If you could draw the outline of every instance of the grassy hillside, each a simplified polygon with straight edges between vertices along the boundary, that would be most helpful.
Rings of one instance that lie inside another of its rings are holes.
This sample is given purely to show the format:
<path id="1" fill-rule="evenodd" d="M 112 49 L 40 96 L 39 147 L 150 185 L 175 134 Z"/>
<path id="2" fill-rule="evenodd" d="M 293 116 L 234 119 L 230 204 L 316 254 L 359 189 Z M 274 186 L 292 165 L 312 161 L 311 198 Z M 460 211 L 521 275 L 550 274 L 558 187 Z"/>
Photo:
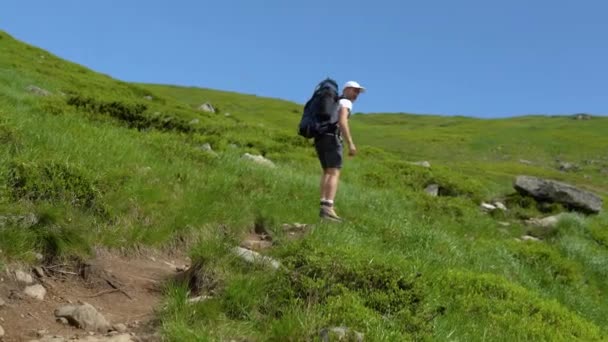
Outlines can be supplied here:
<path id="1" fill-rule="evenodd" d="M 340 225 L 318 222 L 318 179 L 320 172 L 311 143 L 295 135 L 302 105 L 285 101 L 204 89 L 125 83 L 66 61 L 0 33 L 0 216 L 13 217 L 32 213 L 40 219 L 27 229 L 8 219 L 0 228 L 0 266 L 18 261 L 35 263 L 35 253 L 42 253 L 46 263 L 91 255 L 94 245 L 133 250 L 141 246 L 187 249 L 203 281 L 199 293 L 213 297 L 203 303 L 187 304 L 188 288 L 180 282 L 166 286 L 166 303 L 157 314 L 161 333 L 169 341 L 221 340 L 296 341 L 315 339 L 323 328 L 345 326 L 362 333 L 371 341 L 436 340 L 440 341 L 601 340 L 608 339 L 608 215 L 567 214 L 555 231 L 540 242 L 514 240 L 527 231 L 520 219 L 543 216 L 561 210 L 558 205 L 544 208 L 513 194 L 512 182 L 516 174 L 531 174 L 565 181 L 608 197 L 607 117 L 581 121 L 565 117 L 528 117 L 494 120 L 402 114 L 354 115 L 351 124 L 360 154 L 347 160 L 337 200 L 338 212 L 348 220 Z M 264 253 L 280 261 L 283 267 L 271 273 L 264 265 L 246 265 L 230 251 L 257 224 L 273 234 L 274 247 Z M 481 201 L 507 197 L 508 212 L 489 215 L 478 208 Z M 301 239 L 291 239 L 280 226 L 294 222 L 310 223 L 315 226 Z M 265 155 L 278 166 L 271 169 L 240 158 L 246 152 Z M 440 185 L 444 196 L 430 197 L 422 190 L 432 182 Z M 578 164 L 578 171 L 559 172 L 556 159 Z M 220 109 L 216 114 L 196 109 L 207 101 Z M 427 159 L 433 166 L 427 169 L 407 162 Z M 49 92 L 45 97 L 31 90 L 33 85 Z M 208 142 L 215 153 L 200 148 Z"/>

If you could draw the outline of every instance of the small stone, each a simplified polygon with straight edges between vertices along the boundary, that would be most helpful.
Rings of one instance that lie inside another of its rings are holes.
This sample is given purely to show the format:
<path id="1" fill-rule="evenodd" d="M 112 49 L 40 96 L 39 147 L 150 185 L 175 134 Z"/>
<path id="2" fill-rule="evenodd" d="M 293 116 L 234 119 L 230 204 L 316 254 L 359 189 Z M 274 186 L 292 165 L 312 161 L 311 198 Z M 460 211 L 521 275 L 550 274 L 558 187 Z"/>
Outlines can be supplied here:
<path id="1" fill-rule="evenodd" d="M 503 211 L 507 211 L 507 207 L 501 202 L 496 202 L 495 201 L 494 206 L 497 208 Z"/>
<path id="2" fill-rule="evenodd" d="M 41 301 L 45 299 L 44 298 L 46 294 L 46 290 L 42 285 L 38 284 L 34 285 L 28 286 L 24 289 L 24 294 L 30 297 Z"/>
<path id="3" fill-rule="evenodd" d="M 241 243 L 241 247 L 251 250 L 259 251 L 265 249 L 272 247 L 272 242 L 268 241 L 250 240 L 246 240 Z"/>
<path id="4" fill-rule="evenodd" d="M 496 206 L 493 205 L 488 203 L 483 202 L 482 204 L 481 202 L 481 208 L 488 211 L 493 211 L 497 209 Z"/>
<path id="5" fill-rule="evenodd" d="M 0 308 L 4 307 L 6 304 L 6 303 L 1 297 L 0 299 Z"/>
<path id="6" fill-rule="evenodd" d="M 437 184 L 431 184 L 427 186 L 424 191 L 431 196 L 436 197 L 439 195 L 439 185 Z"/>
<path id="7" fill-rule="evenodd" d="M 197 303 L 205 301 L 212 298 L 211 296 L 203 296 L 205 295 L 201 296 L 190 298 L 186 301 L 189 303 Z"/>
<path id="8" fill-rule="evenodd" d="M 272 161 L 260 155 L 254 155 L 247 153 L 243 154 L 243 158 L 254 162 L 261 165 L 267 166 L 273 168 L 277 167 L 276 166 Z"/>
<path id="9" fill-rule="evenodd" d="M 31 284 L 35 281 L 33 281 L 33 277 L 31 275 L 20 270 L 17 270 L 15 273 L 16 279 L 18 282 L 26 284 Z"/>
<path id="10" fill-rule="evenodd" d="M 143 99 L 149 100 L 153 100 L 153 97 L 149 95 L 147 95 L 143 97 L 145 98 Z"/>
<path id="11" fill-rule="evenodd" d="M 215 109 L 210 103 L 204 103 L 198 107 L 199 110 L 207 112 L 215 113 L 216 110 Z"/>
<path id="12" fill-rule="evenodd" d="M 521 237 L 521 240 L 526 241 L 530 241 L 537 242 L 541 240 L 537 238 L 529 235 L 525 235 Z"/>
<path id="13" fill-rule="evenodd" d="M 34 267 L 34 274 L 38 277 L 43 278 L 41 277 L 45 277 L 45 275 L 44 271 L 42 267 L 36 266 L 38 267 Z"/>
<path id="14" fill-rule="evenodd" d="M 27 87 L 26 90 L 36 95 L 41 96 L 48 96 L 52 94 L 48 91 L 39 87 L 32 85 L 31 85 Z"/>
<path id="15" fill-rule="evenodd" d="M 508 222 L 499 221 L 498 224 L 504 227 L 509 227 L 511 224 Z"/>
<path id="16" fill-rule="evenodd" d="M 118 324 L 114 324 L 112 327 L 114 330 L 120 333 L 123 333 L 127 331 L 127 328 L 125 324 L 119 323 Z"/>
<path id="17" fill-rule="evenodd" d="M 55 310 L 55 317 L 63 317 L 67 318 L 69 322 L 87 331 L 95 331 L 103 333 L 107 333 L 110 329 L 110 325 L 106 318 L 101 314 L 91 305 L 87 303 L 80 305 L 69 305 L 63 306 Z"/>
<path id="18" fill-rule="evenodd" d="M 523 164 L 530 165 L 532 164 L 532 162 L 528 160 L 522 159 L 520 159 L 519 162 Z"/>
<path id="19" fill-rule="evenodd" d="M 260 254 L 254 251 L 249 250 L 241 247 L 235 247 L 234 250 L 235 253 L 244 260 L 250 263 L 260 262 L 270 265 L 273 269 L 277 269 L 281 266 L 279 262 L 269 257 Z"/>
<path id="20" fill-rule="evenodd" d="M 69 320 L 68 322 L 67 318 L 63 317 L 58 317 L 56 320 L 57 322 L 65 325 L 69 324 Z"/>
<path id="21" fill-rule="evenodd" d="M 48 334 L 48 331 L 46 330 L 38 330 L 37 332 L 37 336 L 40 337 L 42 337 Z"/>
<path id="22" fill-rule="evenodd" d="M 411 162 L 410 164 L 418 166 L 421 166 L 426 168 L 430 168 L 431 166 L 430 162 L 426 161 L 420 161 L 416 162 Z"/>
<path id="23" fill-rule="evenodd" d="M 40 253 L 35 253 L 35 255 L 34 256 L 37 261 L 42 261 L 44 260 L 44 256 Z"/>
<path id="24" fill-rule="evenodd" d="M 0 326 L 0 338 L 3 338 L 5 334 L 5 332 L 2 326 Z"/>
<path id="25" fill-rule="evenodd" d="M 198 119 L 194 119 L 190 121 L 189 124 L 191 125 L 195 125 L 200 123 L 200 120 Z"/>

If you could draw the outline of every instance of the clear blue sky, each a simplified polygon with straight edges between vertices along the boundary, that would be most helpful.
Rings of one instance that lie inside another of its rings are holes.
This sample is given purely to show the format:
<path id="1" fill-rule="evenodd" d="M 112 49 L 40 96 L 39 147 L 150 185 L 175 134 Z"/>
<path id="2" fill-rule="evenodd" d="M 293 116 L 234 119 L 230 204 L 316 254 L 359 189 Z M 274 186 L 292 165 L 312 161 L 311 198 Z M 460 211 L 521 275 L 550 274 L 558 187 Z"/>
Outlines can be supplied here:
<path id="1" fill-rule="evenodd" d="M 121 80 L 205 87 L 286 99 L 302 103 L 306 101 L 315 84 L 328 75 L 342 83 L 350 79 L 357 80 L 370 90 L 355 103 L 355 112 L 403 112 L 490 117 L 532 114 L 569 114 L 579 112 L 607 115 L 608 108 L 608 0 L 477 0 L 359 1 L 217 0 L 213 1 L 59 0 L 3 0 L 0 12 L 0 28 L 18 39 L 47 50 L 59 56 Z"/>

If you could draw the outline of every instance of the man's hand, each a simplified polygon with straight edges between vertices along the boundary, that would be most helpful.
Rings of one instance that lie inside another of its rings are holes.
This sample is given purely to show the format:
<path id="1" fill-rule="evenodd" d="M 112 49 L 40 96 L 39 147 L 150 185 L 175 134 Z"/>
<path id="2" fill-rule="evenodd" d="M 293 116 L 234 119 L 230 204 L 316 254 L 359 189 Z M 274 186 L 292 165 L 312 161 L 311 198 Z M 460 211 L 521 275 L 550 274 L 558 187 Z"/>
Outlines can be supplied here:
<path id="1" fill-rule="evenodd" d="M 355 147 L 354 143 L 350 143 L 352 144 L 349 144 L 349 156 L 355 156 L 357 152 L 356 145 Z"/>

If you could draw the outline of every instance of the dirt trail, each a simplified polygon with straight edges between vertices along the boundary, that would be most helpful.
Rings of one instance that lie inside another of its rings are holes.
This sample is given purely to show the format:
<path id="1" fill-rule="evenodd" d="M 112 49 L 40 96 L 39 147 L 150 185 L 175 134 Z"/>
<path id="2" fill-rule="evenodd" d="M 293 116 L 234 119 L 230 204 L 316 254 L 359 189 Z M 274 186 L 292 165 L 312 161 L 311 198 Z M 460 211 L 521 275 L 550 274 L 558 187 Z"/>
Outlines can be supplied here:
<path id="1" fill-rule="evenodd" d="M 133 341 L 154 341 L 159 340 L 153 321 L 162 299 L 162 286 L 182 269 L 189 264 L 188 258 L 149 253 L 134 257 L 123 256 L 100 249 L 93 260 L 77 265 L 47 265 L 42 267 L 43 276 L 36 275 L 35 271 L 23 269 L 26 273 L 31 273 L 35 284 L 40 284 L 47 290 L 43 301 L 31 298 L 24 294 L 24 289 L 27 285 L 16 281 L 15 272 L 18 266 L 10 267 L 7 272 L 0 275 L 0 297 L 5 303 L 0 309 L 0 324 L 6 333 L 1 341 L 29 341 L 39 339 L 45 336 L 60 336 L 66 339 L 89 336 L 87 331 L 57 321 L 54 313 L 57 308 L 70 304 L 89 303 L 112 324 L 124 324 Z"/>

